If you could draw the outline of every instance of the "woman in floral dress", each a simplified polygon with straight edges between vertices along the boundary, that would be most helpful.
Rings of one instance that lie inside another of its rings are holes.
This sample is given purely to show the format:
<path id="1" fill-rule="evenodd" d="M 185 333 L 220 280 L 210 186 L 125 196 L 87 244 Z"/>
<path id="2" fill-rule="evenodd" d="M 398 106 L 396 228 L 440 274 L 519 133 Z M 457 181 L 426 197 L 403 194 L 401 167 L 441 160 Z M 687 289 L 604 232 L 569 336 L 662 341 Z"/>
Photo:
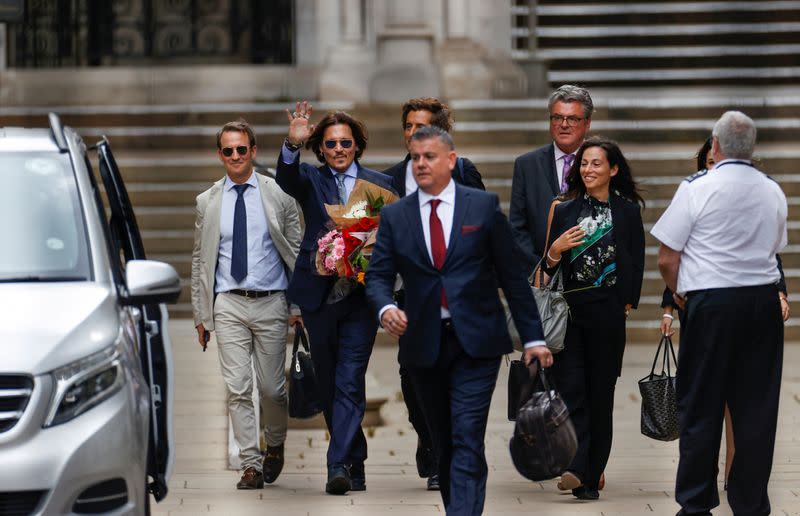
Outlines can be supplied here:
<path id="1" fill-rule="evenodd" d="M 571 313 L 566 334 L 565 349 L 555 357 L 553 369 L 556 385 L 567 404 L 579 441 L 578 451 L 571 465 L 562 476 L 560 488 L 571 489 L 576 498 L 586 500 L 599 499 L 598 485 L 610 454 L 612 438 L 612 413 L 616 380 L 620 374 L 625 343 L 625 322 L 630 310 L 638 305 L 644 269 L 644 232 L 641 215 L 644 202 L 632 177 L 629 165 L 616 143 L 604 138 L 595 137 L 586 140 L 578 151 L 570 172 L 565 200 L 554 207 L 545 270 L 551 277 L 558 273 L 563 275 L 565 294 Z"/>

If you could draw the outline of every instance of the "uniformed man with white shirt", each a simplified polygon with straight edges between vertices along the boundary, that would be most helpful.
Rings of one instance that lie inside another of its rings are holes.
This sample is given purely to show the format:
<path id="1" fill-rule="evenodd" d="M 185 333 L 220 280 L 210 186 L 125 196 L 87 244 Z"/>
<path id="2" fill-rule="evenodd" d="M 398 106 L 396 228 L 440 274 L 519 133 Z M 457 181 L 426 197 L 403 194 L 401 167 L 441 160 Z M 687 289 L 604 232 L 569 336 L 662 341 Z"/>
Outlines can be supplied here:
<path id="1" fill-rule="evenodd" d="M 681 183 L 670 205 L 650 232 L 661 242 L 658 264 L 665 281 L 676 294 L 677 304 L 686 306 L 678 364 L 677 390 L 680 425 L 680 457 L 676 485 L 676 499 L 682 508 L 678 515 L 708 515 L 720 503 L 716 481 L 724 403 L 729 404 L 737 450 L 728 481 L 728 501 L 735 515 L 766 515 L 771 512 L 767 491 L 774 449 L 783 353 L 783 327 L 776 283 L 780 279 L 775 255 L 787 244 L 787 201 L 779 185 L 751 164 L 756 132 L 754 121 L 739 111 L 726 112 L 714 125 L 712 153 L 717 164 L 713 170 L 699 172 Z"/>

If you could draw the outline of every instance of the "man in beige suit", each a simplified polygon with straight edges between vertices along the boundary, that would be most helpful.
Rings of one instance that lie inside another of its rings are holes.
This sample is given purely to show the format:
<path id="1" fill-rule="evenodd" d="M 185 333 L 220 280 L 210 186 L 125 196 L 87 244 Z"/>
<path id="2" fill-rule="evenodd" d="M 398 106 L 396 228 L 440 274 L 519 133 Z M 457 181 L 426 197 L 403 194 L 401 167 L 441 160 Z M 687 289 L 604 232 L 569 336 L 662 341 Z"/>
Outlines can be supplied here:
<path id="1" fill-rule="evenodd" d="M 196 218 L 192 264 L 192 304 L 199 343 L 205 348 L 211 331 L 216 331 L 221 371 L 228 390 L 227 402 L 235 438 L 239 445 L 243 475 L 237 485 L 237 489 L 255 489 L 275 481 L 283 467 L 287 420 L 287 398 L 284 373 L 289 312 L 285 291 L 296 260 L 301 238 L 298 209 L 293 199 L 283 192 L 273 179 L 254 173 L 253 166 L 256 150 L 255 134 L 247 123 L 242 120 L 225 124 L 217 135 L 217 153 L 227 175 L 197 197 Z M 264 415 L 267 451 L 262 463 L 259 445 L 259 425 L 252 400 L 253 383 L 251 363 L 254 367 Z"/>

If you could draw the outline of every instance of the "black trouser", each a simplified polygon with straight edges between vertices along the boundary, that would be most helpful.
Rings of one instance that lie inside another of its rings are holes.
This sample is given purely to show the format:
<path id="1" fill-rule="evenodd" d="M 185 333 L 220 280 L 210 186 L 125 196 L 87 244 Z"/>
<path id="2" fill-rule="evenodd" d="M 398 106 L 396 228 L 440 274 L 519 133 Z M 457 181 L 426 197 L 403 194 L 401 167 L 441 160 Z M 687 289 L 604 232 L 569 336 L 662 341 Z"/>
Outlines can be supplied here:
<path id="1" fill-rule="evenodd" d="M 501 357 L 487 358 L 473 358 L 465 353 L 449 323 L 443 323 L 440 352 L 436 362 L 432 368 L 409 368 L 408 373 L 416 391 L 423 394 L 419 399 L 439 462 L 440 492 L 447 514 L 466 516 L 483 514 L 488 468 L 485 457 L 485 436 L 491 399 L 496 383 Z"/>
<path id="2" fill-rule="evenodd" d="M 686 513 L 706 513 L 720 504 L 717 486 L 718 461 L 724 405 L 727 401 L 731 416 L 736 449 L 728 481 L 728 501 L 736 516 L 766 515 L 771 512 L 767 489 L 773 458 L 783 357 L 783 325 L 776 285 L 717 289 L 690 292 L 687 296 L 678 361 L 677 390 L 680 425 L 680 457 L 676 485 L 676 499 Z"/>
<path id="3" fill-rule="evenodd" d="M 417 464 L 418 468 L 426 469 L 435 473 L 438 469 L 438 460 L 435 455 L 434 447 L 424 417 L 421 404 L 416 390 L 406 368 L 400 367 L 399 371 L 401 382 L 401 388 L 409 416 L 409 420 L 418 436 L 422 448 L 430 451 L 432 464 Z"/>
<path id="4" fill-rule="evenodd" d="M 565 349 L 554 357 L 553 374 L 556 380 L 556 387 L 566 402 L 578 439 L 578 450 L 568 470 L 576 474 L 588 488 L 596 489 L 601 475 L 605 468 L 610 454 L 613 431 L 613 405 L 616 381 L 620 373 L 625 343 L 625 319 L 623 306 L 613 298 L 605 302 L 594 302 L 572 306 L 565 341 Z"/>

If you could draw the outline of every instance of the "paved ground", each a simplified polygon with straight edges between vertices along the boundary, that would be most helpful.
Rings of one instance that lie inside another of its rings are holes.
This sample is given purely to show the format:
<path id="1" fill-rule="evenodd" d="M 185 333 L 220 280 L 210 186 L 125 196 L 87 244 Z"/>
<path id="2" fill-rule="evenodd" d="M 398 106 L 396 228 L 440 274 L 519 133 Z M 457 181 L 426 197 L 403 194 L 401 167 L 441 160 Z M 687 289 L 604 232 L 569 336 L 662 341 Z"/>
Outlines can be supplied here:
<path id="1" fill-rule="evenodd" d="M 236 491 L 237 472 L 226 470 L 227 418 L 214 341 L 206 353 L 199 352 L 190 320 L 176 320 L 171 323 L 177 378 L 175 417 L 177 460 L 168 498 L 153 508 L 154 514 L 179 514 L 362 515 L 390 514 L 416 516 L 444 512 L 438 493 L 424 491 L 424 481 L 417 477 L 414 463 L 415 435 L 406 420 L 405 405 L 400 401 L 395 348 L 375 348 L 369 369 L 384 389 L 397 394 L 383 408 L 384 426 L 367 429 L 370 455 L 366 465 L 368 491 L 340 497 L 324 495 L 326 435 L 322 430 L 289 430 L 286 468 L 276 483 L 258 491 Z M 485 515 L 541 515 L 546 516 L 591 515 L 671 515 L 677 511 L 673 492 L 677 458 L 677 443 L 660 443 L 639 435 L 639 399 L 636 381 L 649 370 L 653 349 L 645 345 L 630 345 L 626 352 L 623 376 L 618 384 L 615 407 L 615 435 L 611 459 L 607 469 L 607 486 L 597 502 L 580 502 L 557 491 L 554 480 L 535 484 L 519 476 L 512 466 L 507 447 L 512 426 L 505 418 L 507 368 L 503 366 L 492 406 L 486 442 L 489 474 Z M 770 487 L 773 515 L 800 515 L 800 363 L 800 343 L 787 344 L 782 392 L 778 441 Z M 716 515 L 732 514 L 724 500 Z"/>

